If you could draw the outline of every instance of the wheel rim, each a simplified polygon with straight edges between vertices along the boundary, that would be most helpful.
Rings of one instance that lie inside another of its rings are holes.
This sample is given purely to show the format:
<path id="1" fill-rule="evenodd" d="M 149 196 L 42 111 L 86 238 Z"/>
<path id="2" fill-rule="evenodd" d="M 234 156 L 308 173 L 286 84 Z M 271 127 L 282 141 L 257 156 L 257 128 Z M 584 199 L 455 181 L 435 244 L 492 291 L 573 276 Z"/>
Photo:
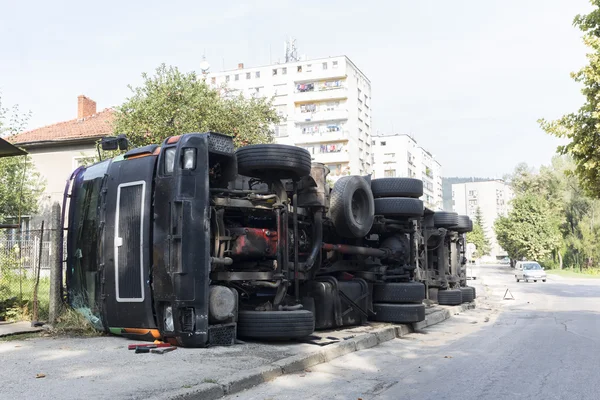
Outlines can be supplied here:
<path id="1" fill-rule="evenodd" d="M 358 190 L 352 195 L 351 206 L 351 210 L 352 218 L 359 224 L 364 224 L 364 222 L 367 210 L 366 204 L 368 203 L 368 199 L 367 195 L 364 190 Z"/>

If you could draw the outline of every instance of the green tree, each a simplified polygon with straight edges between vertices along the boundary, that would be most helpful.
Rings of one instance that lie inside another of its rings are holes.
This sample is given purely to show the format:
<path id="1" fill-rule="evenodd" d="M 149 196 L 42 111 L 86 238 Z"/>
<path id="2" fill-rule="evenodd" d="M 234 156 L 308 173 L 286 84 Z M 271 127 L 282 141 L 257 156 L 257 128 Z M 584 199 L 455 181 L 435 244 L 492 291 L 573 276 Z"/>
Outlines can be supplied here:
<path id="1" fill-rule="evenodd" d="M 477 255 L 481 256 L 488 255 L 490 252 L 491 248 L 489 240 L 485 234 L 484 226 L 484 222 L 481 210 L 478 206 L 476 212 L 475 219 L 473 223 L 473 228 L 472 232 L 467 233 L 467 243 L 473 243 L 476 247 Z"/>
<path id="2" fill-rule="evenodd" d="M 582 91 L 586 101 L 577 111 L 567 114 L 554 121 L 539 120 L 541 127 L 548 133 L 561 138 L 569 138 L 569 144 L 559 147 L 558 151 L 564 154 L 569 154 L 575 162 L 575 173 L 579 179 L 582 186 L 590 196 L 596 198 L 600 197 L 600 153 L 598 149 L 600 142 L 599 128 L 600 124 L 600 65 L 600 0 L 590 0 L 595 9 L 587 15 L 577 15 L 572 23 L 583 32 L 583 41 L 590 50 L 587 56 L 588 64 L 577 72 L 570 74 L 575 81 L 583 86 Z"/>
<path id="3" fill-rule="evenodd" d="M 156 69 L 154 77 L 142 73 L 144 83 L 138 87 L 128 86 L 133 94 L 118 108 L 114 131 L 118 134 L 126 134 L 134 147 L 154 143 L 160 143 L 167 137 L 185 133 L 214 131 L 232 135 L 236 146 L 260 143 L 268 143 L 272 141 L 272 126 L 281 120 L 272 106 L 272 101 L 261 97 L 253 97 L 247 98 L 224 87 L 213 89 L 193 72 L 187 73 L 180 72 L 176 67 L 161 65 Z"/>
<path id="4" fill-rule="evenodd" d="M 44 183 L 39 174 L 35 169 L 29 156 L 7 157 L 0 158 L 0 219 L 5 220 L 9 217 L 14 218 L 24 214 L 30 214 L 37 211 L 39 198 L 44 188 Z M 8 136 L 21 132 L 25 128 L 30 117 L 31 113 L 21 113 L 17 104 L 11 108 L 3 107 L 0 95 L 0 136 Z"/>
<path id="5" fill-rule="evenodd" d="M 547 202 L 541 197 L 529 193 L 516 197 L 513 201 L 511 210 L 507 216 L 498 218 L 495 222 L 494 227 L 499 244 L 506 250 L 511 258 L 518 259 L 523 257 L 541 261 L 549 258 L 560 245 L 561 236 L 555 219 Z"/>

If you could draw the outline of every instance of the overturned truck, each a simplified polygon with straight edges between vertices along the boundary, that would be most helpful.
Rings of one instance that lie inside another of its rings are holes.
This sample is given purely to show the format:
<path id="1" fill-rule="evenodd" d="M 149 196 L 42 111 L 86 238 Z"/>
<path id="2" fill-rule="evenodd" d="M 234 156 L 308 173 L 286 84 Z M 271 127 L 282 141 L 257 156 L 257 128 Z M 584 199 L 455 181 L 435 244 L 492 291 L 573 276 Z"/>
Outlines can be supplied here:
<path id="1" fill-rule="evenodd" d="M 230 137 L 216 133 L 193 133 L 168 138 L 161 144 L 132 149 L 123 155 L 74 171 L 65 194 L 69 205 L 67 237 L 67 292 L 69 304 L 86 316 L 98 329 L 138 339 L 161 339 L 177 345 L 195 347 L 233 344 L 236 338 L 283 340 L 307 337 L 317 330 L 364 324 L 369 320 L 387 322 L 410 323 L 424 320 L 426 298 L 445 304 L 457 304 L 474 299 L 474 290 L 466 286 L 464 267 L 464 234 L 473 227 L 469 219 L 452 213 L 434 212 L 422 207 L 423 182 L 415 179 L 343 176 L 330 188 L 327 180 L 328 170 L 323 164 L 313 163 L 306 149 L 278 144 L 252 145 L 235 150 Z"/>

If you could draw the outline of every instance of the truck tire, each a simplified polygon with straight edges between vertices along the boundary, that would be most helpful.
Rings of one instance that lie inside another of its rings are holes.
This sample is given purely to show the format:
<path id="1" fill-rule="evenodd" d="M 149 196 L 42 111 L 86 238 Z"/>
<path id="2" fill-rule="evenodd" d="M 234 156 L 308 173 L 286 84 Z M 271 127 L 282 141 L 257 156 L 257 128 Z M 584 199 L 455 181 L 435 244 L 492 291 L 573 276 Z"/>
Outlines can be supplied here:
<path id="1" fill-rule="evenodd" d="M 390 304 L 380 303 L 378 304 L 373 304 L 373 310 L 375 313 L 372 320 L 380 322 L 405 323 L 414 323 L 422 321 L 425 319 L 425 304 Z"/>
<path id="2" fill-rule="evenodd" d="M 454 212 L 438 211 L 434 213 L 434 223 L 435 227 L 442 228 L 450 228 L 458 224 L 458 214 Z"/>
<path id="3" fill-rule="evenodd" d="M 246 146 L 238 149 L 236 153 L 238 168 L 238 173 L 245 176 L 263 179 L 297 179 L 310 174 L 312 161 L 310 153 L 305 149 L 299 147 L 279 144 L 261 144 Z"/>
<path id="4" fill-rule="evenodd" d="M 392 217 L 407 217 L 412 218 L 421 217 L 424 211 L 422 200 L 418 199 L 402 197 L 387 197 L 385 198 L 378 198 L 374 200 L 375 208 L 375 214 Z"/>
<path id="5" fill-rule="evenodd" d="M 462 303 L 466 303 L 471 302 L 474 300 L 474 295 L 473 291 L 471 287 L 460 287 L 461 294 L 462 298 Z"/>
<path id="6" fill-rule="evenodd" d="M 458 289 L 453 289 L 451 290 L 439 290 L 438 295 L 438 303 L 441 305 L 460 305 L 462 302 L 462 291 Z"/>
<path id="7" fill-rule="evenodd" d="M 401 197 L 418 198 L 423 195 L 423 183 L 421 180 L 412 178 L 379 178 L 371 181 L 371 189 L 375 198 L 382 197 Z"/>
<path id="8" fill-rule="evenodd" d="M 471 220 L 468 216 L 462 215 L 458 215 L 457 217 L 458 221 L 457 225 L 453 226 L 451 229 L 460 233 L 464 233 L 471 232 L 473 229 L 473 224 Z"/>
<path id="9" fill-rule="evenodd" d="M 315 321 L 313 313 L 307 310 L 283 311 L 252 311 L 240 310 L 238 314 L 237 332 L 239 337 L 256 339 L 285 340 L 301 338 L 311 335 L 314 331 L 315 325 Z"/>
<path id="10" fill-rule="evenodd" d="M 415 303 L 420 304 L 426 297 L 424 284 L 419 282 L 407 282 L 403 283 L 376 283 L 373 287 L 373 302 L 388 303 Z"/>
<path id="11" fill-rule="evenodd" d="M 343 176 L 335 182 L 331 195 L 330 206 L 331 219 L 339 235 L 346 238 L 357 238 L 364 237 L 370 230 L 373 224 L 374 218 L 374 199 L 369 185 L 365 179 L 359 176 Z"/>

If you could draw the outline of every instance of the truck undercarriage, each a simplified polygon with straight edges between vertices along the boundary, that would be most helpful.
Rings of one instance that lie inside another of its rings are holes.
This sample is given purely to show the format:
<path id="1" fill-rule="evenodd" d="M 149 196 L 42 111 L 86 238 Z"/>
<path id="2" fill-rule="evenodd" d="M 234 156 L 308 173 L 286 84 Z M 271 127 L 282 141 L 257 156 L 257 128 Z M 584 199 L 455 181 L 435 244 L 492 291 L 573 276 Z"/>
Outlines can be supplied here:
<path id="1" fill-rule="evenodd" d="M 236 338 L 284 340 L 306 337 L 316 330 L 363 324 L 369 320 L 404 323 L 418 322 L 425 318 L 425 299 L 437 300 L 441 305 L 473 300 L 474 292 L 465 285 L 465 233 L 473 228 L 468 217 L 423 209 L 423 183 L 417 179 L 343 176 L 330 188 L 327 179 L 328 169 L 322 164 L 312 163 L 310 153 L 298 147 L 281 145 L 253 145 L 234 150 L 231 138 L 213 132 L 166 138 L 161 146 L 147 146 L 76 172 L 71 183 L 68 232 L 67 285 L 70 304 L 89 318 L 100 329 L 127 336 L 152 340 L 159 338 L 177 345 L 198 347 L 233 344 Z"/>

